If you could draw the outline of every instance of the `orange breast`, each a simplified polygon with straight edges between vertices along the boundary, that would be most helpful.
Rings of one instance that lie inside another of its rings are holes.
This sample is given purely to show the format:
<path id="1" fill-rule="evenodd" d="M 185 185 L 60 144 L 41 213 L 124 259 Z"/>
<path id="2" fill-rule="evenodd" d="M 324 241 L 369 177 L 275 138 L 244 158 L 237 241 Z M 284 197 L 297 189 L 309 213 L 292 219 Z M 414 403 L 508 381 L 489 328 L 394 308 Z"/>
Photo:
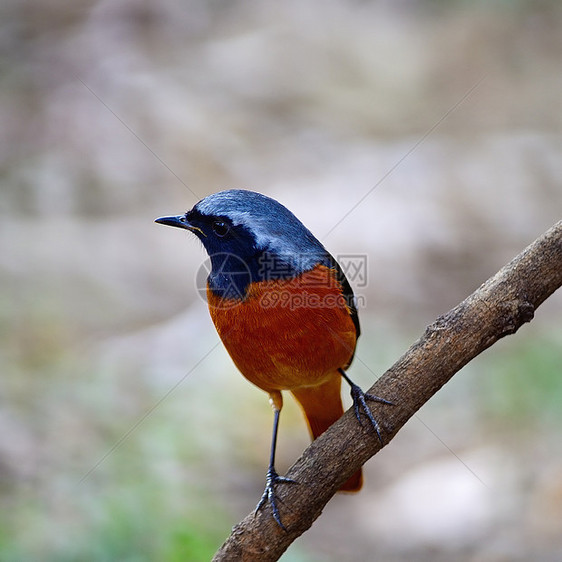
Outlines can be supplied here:
<path id="1" fill-rule="evenodd" d="M 252 284 L 245 299 L 241 301 L 223 300 L 209 289 L 207 290 L 210 313 L 217 330 L 228 352 L 239 369 L 246 378 L 265 391 L 288 390 L 305 386 L 315 386 L 333 376 L 335 370 L 341 367 L 345 368 L 352 358 L 356 343 L 356 331 L 333 269 L 323 266 L 318 266 L 312 270 L 290 280 L 259 281 Z"/>

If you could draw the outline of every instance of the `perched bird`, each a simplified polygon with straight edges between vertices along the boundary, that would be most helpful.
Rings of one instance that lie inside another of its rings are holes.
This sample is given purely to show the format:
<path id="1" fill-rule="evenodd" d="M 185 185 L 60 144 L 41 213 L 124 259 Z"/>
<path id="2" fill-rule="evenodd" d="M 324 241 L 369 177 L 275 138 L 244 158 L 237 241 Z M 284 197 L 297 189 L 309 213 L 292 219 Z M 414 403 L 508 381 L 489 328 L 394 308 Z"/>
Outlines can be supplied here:
<path id="1" fill-rule="evenodd" d="M 291 481 L 275 471 L 275 453 L 280 411 L 283 404 L 282 390 L 290 391 L 303 409 L 313 440 L 322 433 L 343 414 L 341 395 L 341 378 L 350 385 L 356 415 L 359 422 L 362 409 L 380 439 L 379 427 L 367 403 L 368 399 L 391 404 L 382 398 L 366 394 L 350 380 L 345 371 L 352 361 L 360 328 L 353 292 L 339 264 L 317 239 L 288 209 L 272 198 L 248 190 L 226 190 L 208 196 L 183 215 L 158 218 L 157 223 L 187 229 L 199 238 L 210 257 L 211 270 L 207 280 L 207 299 L 211 317 L 222 341 L 237 367 L 248 380 L 269 394 L 269 400 L 274 412 L 272 443 L 265 490 L 256 510 L 269 501 L 275 520 L 283 528 L 276 500 L 275 488 L 278 483 Z M 342 485 L 341 490 L 356 491 L 362 487 L 362 474 L 359 470 Z"/>

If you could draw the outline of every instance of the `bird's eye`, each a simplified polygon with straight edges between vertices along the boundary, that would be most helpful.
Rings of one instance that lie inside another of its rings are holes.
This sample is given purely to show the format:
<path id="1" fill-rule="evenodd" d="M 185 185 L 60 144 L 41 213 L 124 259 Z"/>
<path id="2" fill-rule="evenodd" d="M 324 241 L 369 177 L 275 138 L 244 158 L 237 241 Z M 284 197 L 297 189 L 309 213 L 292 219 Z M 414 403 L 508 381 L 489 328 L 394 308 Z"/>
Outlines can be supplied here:
<path id="1" fill-rule="evenodd" d="M 221 220 L 217 220 L 212 223 L 212 228 L 214 233 L 219 237 L 223 237 L 227 235 L 230 229 L 229 225 L 223 221 Z"/>

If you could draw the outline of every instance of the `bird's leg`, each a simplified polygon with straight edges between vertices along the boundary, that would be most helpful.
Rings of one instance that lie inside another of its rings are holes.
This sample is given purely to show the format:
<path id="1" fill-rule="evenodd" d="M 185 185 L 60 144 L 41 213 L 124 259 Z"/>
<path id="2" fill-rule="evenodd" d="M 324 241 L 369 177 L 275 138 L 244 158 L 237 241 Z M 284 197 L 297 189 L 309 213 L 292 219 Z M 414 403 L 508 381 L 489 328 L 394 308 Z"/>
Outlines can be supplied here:
<path id="1" fill-rule="evenodd" d="M 270 400 L 274 413 L 273 431 L 272 436 L 269 465 L 266 477 L 266 484 L 264 492 L 259 502 L 256 507 L 255 512 L 261 509 L 266 502 L 270 503 L 274 519 L 281 528 L 286 532 L 286 529 L 281 520 L 277 504 L 277 499 L 275 493 L 275 485 L 281 482 L 294 483 L 295 481 L 286 477 L 278 475 L 275 469 L 275 457 L 279 418 L 282 405 L 282 397 L 280 392 L 270 395 Z"/>
<path id="2" fill-rule="evenodd" d="M 382 445 L 382 437 L 380 431 L 380 427 L 369 407 L 366 401 L 374 401 L 389 405 L 393 405 L 393 403 L 377 396 L 366 393 L 348 377 L 344 370 L 340 368 L 339 371 L 342 376 L 350 386 L 350 393 L 353 400 L 353 404 L 355 415 L 360 424 L 362 425 L 360 408 L 362 408 L 364 413 L 369 420 Z"/>

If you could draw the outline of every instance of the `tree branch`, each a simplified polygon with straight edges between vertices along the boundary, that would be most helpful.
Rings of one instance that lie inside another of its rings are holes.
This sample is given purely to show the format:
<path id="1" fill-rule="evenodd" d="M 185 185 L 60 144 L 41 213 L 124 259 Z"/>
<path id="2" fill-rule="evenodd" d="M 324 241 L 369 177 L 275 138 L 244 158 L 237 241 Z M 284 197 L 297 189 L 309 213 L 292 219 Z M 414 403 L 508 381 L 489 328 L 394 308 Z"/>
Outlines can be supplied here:
<path id="1" fill-rule="evenodd" d="M 382 429 L 383 446 L 368 423 L 360 425 L 350 410 L 308 447 L 286 474 L 298 483 L 281 485 L 277 489 L 282 520 L 288 531 L 284 531 L 275 523 L 268 506 L 248 516 L 233 528 L 232 533 L 216 554 L 213 561 L 276 561 L 293 541 L 309 528 L 344 481 L 393 438 L 406 421 L 467 363 L 502 337 L 515 333 L 521 325 L 532 320 L 536 308 L 562 284 L 562 220 L 551 228 L 461 303 L 429 325 L 421 337 L 368 391 L 392 401 L 394 405 L 388 406 L 372 403 L 372 409 Z"/>

